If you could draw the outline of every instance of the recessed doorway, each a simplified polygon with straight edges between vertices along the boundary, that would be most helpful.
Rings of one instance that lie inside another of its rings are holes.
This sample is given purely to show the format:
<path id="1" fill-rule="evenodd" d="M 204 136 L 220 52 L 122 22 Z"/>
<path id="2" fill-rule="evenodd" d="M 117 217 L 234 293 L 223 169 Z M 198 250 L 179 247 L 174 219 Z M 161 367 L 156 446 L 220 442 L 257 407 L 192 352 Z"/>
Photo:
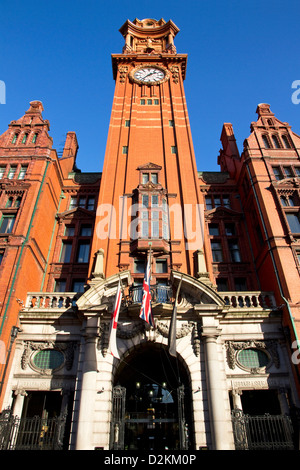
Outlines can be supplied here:
<path id="1" fill-rule="evenodd" d="M 193 449 L 193 433 L 191 415 L 191 395 L 189 387 L 188 373 L 180 360 L 169 355 L 167 350 L 162 346 L 146 345 L 134 351 L 121 362 L 116 374 L 113 401 L 113 418 L 111 430 L 111 449 L 118 449 L 148 451 L 173 450 Z"/>

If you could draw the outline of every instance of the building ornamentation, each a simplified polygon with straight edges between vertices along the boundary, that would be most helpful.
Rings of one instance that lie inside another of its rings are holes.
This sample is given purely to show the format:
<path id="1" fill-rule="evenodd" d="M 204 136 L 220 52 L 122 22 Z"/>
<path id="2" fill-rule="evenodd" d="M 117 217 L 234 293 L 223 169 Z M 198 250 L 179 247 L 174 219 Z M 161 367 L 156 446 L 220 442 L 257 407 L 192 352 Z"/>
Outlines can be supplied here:
<path id="1" fill-rule="evenodd" d="M 32 366 L 31 361 L 31 357 L 33 352 L 38 351 L 49 350 L 54 350 L 63 353 L 64 357 L 64 365 L 67 371 L 71 370 L 73 363 L 74 358 L 75 342 L 58 343 L 54 341 L 39 342 L 29 341 L 25 341 L 24 344 L 24 350 L 21 359 L 21 367 L 24 371 L 29 365 Z M 40 372 L 44 373 L 48 371 L 46 369 L 42 370 L 41 368 Z M 50 369 L 51 373 L 53 371 Z"/>
<path id="2" fill-rule="evenodd" d="M 241 366 L 240 365 L 237 360 L 237 352 L 245 349 L 254 348 L 266 352 L 269 356 L 276 368 L 280 368 L 280 361 L 277 349 L 277 343 L 274 341 L 250 341 L 240 342 L 228 341 L 226 342 L 227 358 L 227 362 L 230 369 L 234 369 L 237 365 Z M 257 368 L 251 369 L 256 371 Z"/>

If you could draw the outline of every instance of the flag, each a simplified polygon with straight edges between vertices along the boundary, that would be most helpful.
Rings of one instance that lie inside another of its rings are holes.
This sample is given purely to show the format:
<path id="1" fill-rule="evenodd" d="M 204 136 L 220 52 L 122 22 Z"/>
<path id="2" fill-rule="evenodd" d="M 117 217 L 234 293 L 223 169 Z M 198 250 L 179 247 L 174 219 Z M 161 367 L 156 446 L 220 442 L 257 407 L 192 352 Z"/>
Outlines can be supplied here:
<path id="1" fill-rule="evenodd" d="M 177 289 L 176 295 L 173 312 L 169 331 L 168 346 L 169 344 L 169 354 L 175 357 L 177 356 L 176 347 L 176 330 L 177 314 L 177 310 L 178 298 L 181 286 L 182 281 L 182 277 L 179 283 L 179 285 Z"/>
<path id="2" fill-rule="evenodd" d="M 155 327 L 151 308 L 151 293 L 150 288 L 151 270 L 150 255 L 147 262 L 147 265 L 144 279 L 143 284 L 143 291 L 142 304 L 140 312 L 140 318 L 147 322 L 153 327 Z"/>
<path id="3" fill-rule="evenodd" d="M 114 311 L 111 318 L 110 333 L 109 339 L 111 354 L 116 358 L 120 359 L 117 347 L 117 341 L 116 336 L 118 321 L 122 297 L 121 284 L 120 279 L 119 282 L 116 296 L 115 300 Z"/>

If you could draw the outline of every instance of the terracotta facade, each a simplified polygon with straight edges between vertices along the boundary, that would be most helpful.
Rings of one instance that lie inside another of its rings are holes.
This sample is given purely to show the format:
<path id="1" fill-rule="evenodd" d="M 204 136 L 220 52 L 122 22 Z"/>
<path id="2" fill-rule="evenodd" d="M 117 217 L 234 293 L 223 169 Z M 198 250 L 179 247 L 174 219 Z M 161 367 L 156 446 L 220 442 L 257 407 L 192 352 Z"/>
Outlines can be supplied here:
<path id="1" fill-rule="evenodd" d="M 53 149 L 49 122 L 42 117 L 42 102 L 34 101 L 21 119 L 12 122 L 0 138 L 0 251 L 1 257 L 0 274 L 1 342 L 5 357 L 1 365 L 1 406 L 25 421 L 34 414 L 66 416 L 64 440 L 57 445 L 66 449 L 171 449 L 182 450 L 247 448 L 250 441 L 239 443 L 236 428 L 238 413 L 277 415 L 282 420 L 290 416 L 291 435 L 274 448 L 298 448 L 298 426 L 295 412 L 299 407 L 299 358 L 297 340 L 300 333 L 299 291 L 300 229 L 299 214 L 300 138 L 287 123 L 275 117 L 267 103 L 257 106 L 258 121 L 251 123 L 251 132 L 239 153 L 231 123 L 224 123 L 221 135 L 222 148 L 218 157 L 219 173 L 197 169 L 184 90 L 187 56 L 177 52 L 174 39 L 179 30 L 172 21 L 137 20 L 125 22 L 120 31 L 124 38 L 123 53 L 112 55 L 115 90 L 103 169 L 94 173 L 81 172 L 76 166 L 78 144 L 75 132 L 68 132 L 62 156 Z M 155 330 L 140 319 L 141 291 L 147 259 L 151 259 L 152 308 L 156 324 Z M 111 356 L 109 346 L 110 320 L 119 279 L 122 283 L 123 298 L 117 338 L 121 361 Z M 176 341 L 177 357 L 170 357 L 168 346 L 176 292 L 178 296 Z M 151 385 L 154 396 L 147 404 L 139 391 Z M 164 370 L 178 369 L 176 381 L 159 371 L 160 367 Z M 20 328 L 10 350 L 12 326 Z"/>

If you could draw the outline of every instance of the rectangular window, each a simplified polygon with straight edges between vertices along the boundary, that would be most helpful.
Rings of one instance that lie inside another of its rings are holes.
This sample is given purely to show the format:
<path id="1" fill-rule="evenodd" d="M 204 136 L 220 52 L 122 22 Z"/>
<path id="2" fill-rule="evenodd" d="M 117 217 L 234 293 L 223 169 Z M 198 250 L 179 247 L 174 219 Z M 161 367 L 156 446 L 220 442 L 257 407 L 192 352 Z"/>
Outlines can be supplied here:
<path id="1" fill-rule="evenodd" d="M 142 184 L 144 184 L 148 183 L 149 179 L 149 173 L 143 173 L 142 176 Z"/>
<path id="2" fill-rule="evenodd" d="M 141 273 L 139 274 L 145 273 L 145 260 L 140 260 L 136 259 L 138 260 L 134 260 L 134 273 Z"/>
<path id="3" fill-rule="evenodd" d="M 151 173 L 151 182 L 155 184 L 159 183 L 158 182 L 158 174 L 156 173 Z"/>
<path id="4" fill-rule="evenodd" d="M 64 279 L 58 279 L 56 280 L 55 281 L 55 286 L 54 291 L 57 292 L 65 292 L 66 290 L 66 280 Z"/>
<path id="5" fill-rule="evenodd" d="M 152 207 L 158 207 L 158 195 L 152 195 L 151 198 L 151 203 Z"/>
<path id="6" fill-rule="evenodd" d="M 169 240 L 170 236 L 169 229 L 169 225 L 166 223 L 164 223 L 163 226 L 163 239 L 168 240 Z"/>
<path id="7" fill-rule="evenodd" d="M 169 120 L 169 127 L 174 127 L 174 120 Z"/>
<path id="8" fill-rule="evenodd" d="M 235 236 L 236 232 L 235 234 L 235 225 L 230 223 L 226 223 L 225 226 L 225 232 L 227 236 Z"/>
<path id="9" fill-rule="evenodd" d="M 146 194 L 142 195 L 142 206 L 146 208 L 148 208 L 149 204 L 149 200 L 148 195 L 144 195 Z"/>
<path id="10" fill-rule="evenodd" d="M 214 206 L 216 207 L 220 207 L 222 204 L 221 197 L 219 196 L 214 196 Z"/>
<path id="11" fill-rule="evenodd" d="M 147 102 L 148 105 L 152 105 L 152 99 L 148 99 Z"/>
<path id="12" fill-rule="evenodd" d="M 213 241 L 211 241 L 212 254 L 214 263 L 215 262 L 222 262 L 223 260 L 223 255 L 221 242 Z"/>
<path id="13" fill-rule="evenodd" d="M 72 292 L 82 293 L 84 292 L 85 280 L 81 279 L 77 279 L 72 281 Z"/>
<path id="14" fill-rule="evenodd" d="M 1 180 L 4 176 L 6 168 L 5 166 L 0 166 L 0 178 Z"/>
<path id="15" fill-rule="evenodd" d="M 80 236 L 91 236 L 92 234 L 92 226 L 90 225 L 83 225 L 80 230 Z"/>
<path id="16" fill-rule="evenodd" d="M 122 154 L 128 154 L 128 146 L 123 146 L 122 149 Z"/>
<path id="17" fill-rule="evenodd" d="M 69 263 L 71 259 L 72 246 L 72 242 L 67 241 L 63 241 L 62 244 L 62 246 L 60 258 L 60 262 L 65 263 Z"/>
<path id="18" fill-rule="evenodd" d="M 77 262 L 80 263 L 86 263 L 89 261 L 89 257 L 90 243 L 89 241 L 81 241 L 78 243 Z"/>
<path id="19" fill-rule="evenodd" d="M 213 197 L 207 196 L 205 198 L 206 209 L 209 210 L 213 209 L 213 205 L 212 198 Z"/>
<path id="20" fill-rule="evenodd" d="M 80 195 L 79 200 L 78 206 L 82 208 L 85 208 L 86 204 L 86 198 L 85 196 L 81 196 Z"/>
<path id="21" fill-rule="evenodd" d="M 93 211 L 95 208 L 95 197 L 93 196 L 89 196 L 91 197 L 88 197 L 87 205 L 87 209 L 91 211 Z"/>
<path id="22" fill-rule="evenodd" d="M 236 278 L 234 279 L 235 289 L 237 291 L 247 291 L 247 283 L 245 278 Z"/>
<path id="23" fill-rule="evenodd" d="M 272 167 L 274 175 L 276 179 L 276 180 L 280 180 L 284 178 L 283 177 L 280 167 Z"/>
<path id="24" fill-rule="evenodd" d="M 231 261 L 234 262 L 241 262 L 241 258 L 239 248 L 237 241 L 233 240 L 229 240 L 228 243 L 229 250 L 230 254 Z"/>
<path id="25" fill-rule="evenodd" d="M 156 260 L 156 273 L 160 274 L 167 273 L 167 260 Z"/>
<path id="26" fill-rule="evenodd" d="M 0 233 L 10 233 L 12 232 L 15 221 L 15 216 L 13 215 L 4 215 L 2 218 L 0 225 Z"/>
<path id="27" fill-rule="evenodd" d="M 159 100 L 158 99 L 154 99 L 154 105 L 159 105 Z"/>
<path id="28" fill-rule="evenodd" d="M 151 223 L 151 234 L 153 238 L 158 238 L 159 236 L 159 221 L 157 220 L 152 220 Z"/>
<path id="29" fill-rule="evenodd" d="M 24 179 L 27 171 L 27 166 L 21 166 L 20 173 L 19 171 L 18 179 Z"/>
<path id="30" fill-rule="evenodd" d="M 177 146 L 171 146 L 171 153 L 173 154 L 177 154 Z"/>
<path id="31" fill-rule="evenodd" d="M 66 226 L 65 229 L 65 234 L 63 235 L 70 237 L 74 236 L 75 232 L 75 227 L 73 226 Z"/>
<path id="32" fill-rule="evenodd" d="M 289 178 L 293 177 L 294 176 L 293 173 L 292 168 L 288 166 L 286 167 L 284 167 L 284 172 L 286 177 Z"/>
<path id="33" fill-rule="evenodd" d="M 75 208 L 76 206 L 77 208 L 77 197 L 75 196 L 71 196 L 70 200 L 69 209 L 70 210 Z"/>
<path id="34" fill-rule="evenodd" d="M 228 282 L 226 278 L 217 278 L 216 281 L 217 286 L 217 290 L 220 292 L 224 292 L 228 291 Z"/>
<path id="35" fill-rule="evenodd" d="M 145 99 L 141 99 L 140 102 L 141 105 L 145 105 Z"/>
<path id="36" fill-rule="evenodd" d="M 149 236 L 149 228 L 148 221 L 143 220 L 141 225 L 142 231 L 142 235 L 141 233 L 142 238 L 148 238 Z"/>
<path id="37" fill-rule="evenodd" d="M 230 205 L 230 199 L 228 195 L 224 195 L 222 199 L 223 199 L 223 206 L 227 208 L 228 208 L 232 207 Z"/>
<path id="38" fill-rule="evenodd" d="M 8 173 L 8 179 L 13 179 L 15 175 L 17 167 L 17 166 L 12 165 L 12 167 L 11 165 Z"/>
<path id="39" fill-rule="evenodd" d="M 219 234 L 219 228 L 218 224 L 209 224 L 209 234 L 212 236 L 218 236 Z"/>
<path id="40" fill-rule="evenodd" d="M 300 233 L 300 228 L 299 215 L 295 213 L 286 213 L 287 220 L 291 231 L 293 233 Z"/>
<path id="41" fill-rule="evenodd" d="M 298 166 L 294 167 L 295 172 L 298 177 L 300 176 L 300 167 L 296 167 Z"/>
<path id="42" fill-rule="evenodd" d="M 130 120 L 125 120 L 125 127 L 129 128 L 130 126 Z"/>

